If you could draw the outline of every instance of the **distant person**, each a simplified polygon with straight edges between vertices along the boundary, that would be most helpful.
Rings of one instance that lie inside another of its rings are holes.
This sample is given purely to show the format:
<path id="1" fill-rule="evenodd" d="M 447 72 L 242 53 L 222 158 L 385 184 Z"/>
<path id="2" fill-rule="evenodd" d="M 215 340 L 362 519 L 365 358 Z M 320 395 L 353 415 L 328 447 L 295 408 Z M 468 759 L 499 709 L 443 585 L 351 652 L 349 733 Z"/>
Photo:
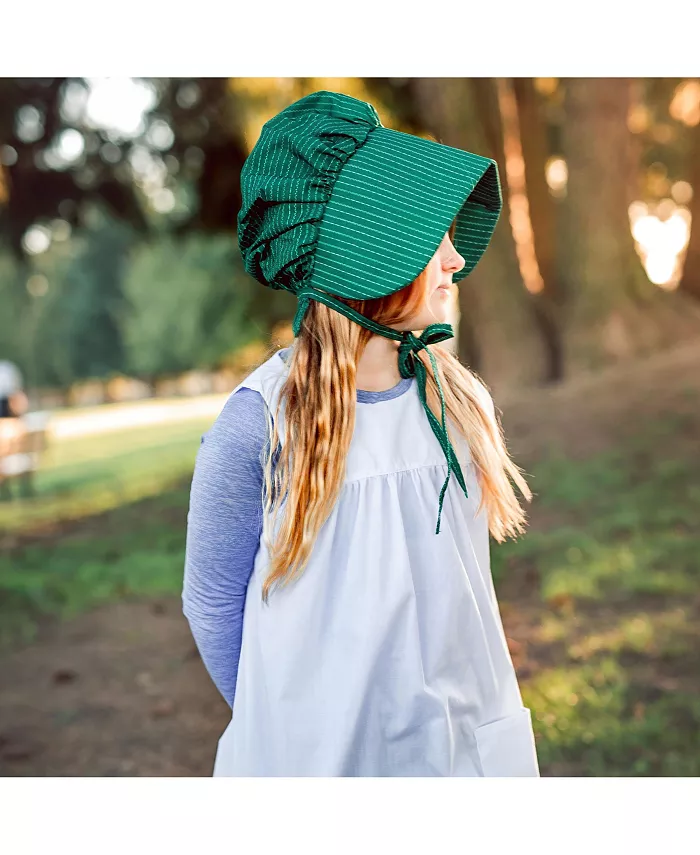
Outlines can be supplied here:
<path id="1" fill-rule="evenodd" d="M 17 418 L 26 412 L 28 405 L 28 399 L 23 390 L 23 383 L 22 376 L 16 365 L 6 360 L 0 360 L 0 418 Z"/>
<path id="2" fill-rule="evenodd" d="M 0 499 L 11 498 L 8 481 L 16 472 L 17 461 L 24 461 L 23 444 L 28 430 L 21 417 L 25 414 L 28 408 L 28 399 L 23 389 L 22 375 L 16 365 L 6 360 L 0 360 Z M 31 492 L 30 473 L 23 472 L 23 482 L 25 495 Z"/>
<path id="3" fill-rule="evenodd" d="M 238 218 L 238 239 L 247 270 L 266 286 L 290 291 L 299 297 L 292 346 L 274 353 L 238 385 L 200 447 L 191 490 L 182 606 L 209 674 L 232 709 L 231 721 L 218 743 L 213 776 L 539 776 L 530 710 L 524 706 L 500 617 L 490 569 L 489 532 L 499 541 L 522 532 L 525 518 L 509 478 L 529 500 L 529 487 L 508 455 L 491 396 L 482 382 L 440 343 L 454 336 L 446 320 L 453 283 L 470 273 L 486 249 L 502 208 L 497 165 L 487 158 L 383 127 L 372 105 L 338 93 L 321 91 L 301 99 L 267 122 L 241 173 L 243 205 Z"/>

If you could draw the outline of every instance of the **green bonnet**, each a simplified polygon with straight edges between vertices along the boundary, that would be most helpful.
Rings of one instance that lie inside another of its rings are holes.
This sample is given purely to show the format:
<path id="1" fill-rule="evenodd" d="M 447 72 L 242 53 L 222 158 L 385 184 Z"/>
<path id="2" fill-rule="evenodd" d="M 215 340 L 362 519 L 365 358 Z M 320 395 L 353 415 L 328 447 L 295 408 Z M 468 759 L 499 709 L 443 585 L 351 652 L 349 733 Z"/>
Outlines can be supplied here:
<path id="1" fill-rule="evenodd" d="M 409 285 L 428 264 L 454 220 L 454 246 L 466 261 L 464 268 L 452 276 L 455 283 L 471 272 L 487 248 L 503 206 L 497 167 L 494 160 L 383 126 L 373 105 L 340 93 L 319 91 L 296 101 L 266 123 L 241 172 L 242 207 L 238 215 L 238 240 L 246 270 L 265 286 L 289 291 L 299 298 L 293 328 L 297 336 L 310 300 L 318 300 L 375 333 L 400 341 L 398 356 L 401 377 L 417 377 L 419 393 L 427 416 L 447 459 L 447 476 L 439 497 L 438 534 L 443 499 L 452 470 L 466 495 L 466 484 L 447 432 L 444 398 L 431 345 L 455 335 L 450 324 L 431 324 L 418 337 L 411 331 L 401 332 L 368 319 L 337 298 L 368 300 L 391 294 Z M 441 420 L 436 418 L 425 401 L 426 368 L 414 355 L 423 348 L 428 353 L 441 399 Z"/>

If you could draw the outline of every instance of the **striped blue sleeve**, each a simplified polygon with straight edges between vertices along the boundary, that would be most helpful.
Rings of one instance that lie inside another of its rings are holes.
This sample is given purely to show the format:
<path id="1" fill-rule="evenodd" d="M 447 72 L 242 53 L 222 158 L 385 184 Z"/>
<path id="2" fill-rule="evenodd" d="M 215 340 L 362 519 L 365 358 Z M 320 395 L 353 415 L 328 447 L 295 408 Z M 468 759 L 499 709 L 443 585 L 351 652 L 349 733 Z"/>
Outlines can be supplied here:
<path id="1" fill-rule="evenodd" d="M 268 435 L 263 399 L 257 391 L 242 387 L 231 396 L 213 426 L 203 437 L 197 456 L 191 488 L 187 527 L 185 566 L 182 595 L 183 611 L 204 664 L 211 678 L 229 706 L 233 707 L 242 637 L 243 613 L 248 583 L 252 572 L 262 530 L 262 452 Z"/>

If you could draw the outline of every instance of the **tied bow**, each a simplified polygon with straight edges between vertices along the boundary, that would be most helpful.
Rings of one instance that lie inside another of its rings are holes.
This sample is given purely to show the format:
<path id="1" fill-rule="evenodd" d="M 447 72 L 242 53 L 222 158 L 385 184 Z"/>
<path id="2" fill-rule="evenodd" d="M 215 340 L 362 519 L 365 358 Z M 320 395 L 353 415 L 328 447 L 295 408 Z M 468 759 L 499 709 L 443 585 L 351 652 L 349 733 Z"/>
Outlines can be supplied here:
<path id="1" fill-rule="evenodd" d="M 462 470 L 449 438 L 446 422 L 446 409 L 442 385 L 440 381 L 437 362 L 428 345 L 451 338 L 454 334 L 451 325 L 436 323 L 428 326 L 418 338 L 410 331 L 406 331 L 402 334 L 399 349 L 399 370 L 403 378 L 416 377 L 420 399 L 432 429 L 442 448 L 447 460 L 448 472 L 439 496 L 439 509 L 436 534 L 440 532 L 440 522 L 444 496 L 453 470 L 464 495 L 468 494 Z M 438 389 L 441 405 L 441 420 L 437 419 L 427 403 L 426 388 L 427 371 L 423 361 L 417 358 L 415 354 L 424 349 L 427 353 L 431 363 L 434 378 Z"/>
<path id="2" fill-rule="evenodd" d="M 439 507 L 436 534 L 440 533 L 440 521 L 444 497 L 452 471 L 464 493 L 468 497 L 466 485 L 460 465 L 449 438 L 446 421 L 446 407 L 435 355 L 429 350 L 429 345 L 451 338 L 454 334 L 451 325 L 438 323 L 430 325 L 417 337 L 410 331 L 400 332 L 364 316 L 340 300 L 335 299 L 332 295 L 309 286 L 303 286 L 297 291 L 298 305 L 293 324 L 294 335 L 298 336 L 310 300 L 314 299 L 334 309 L 374 333 L 399 341 L 398 360 L 400 375 L 405 378 L 416 377 L 420 399 L 432 429 L 442 448 L 447 461 L 448 472 L 439 497 Z M 427 373 L 425 363 L 415 355 L 423 348 L 428 353 L 441 404 L 441 420 L 437 419 L 427 403 L 426 388 Z"/>

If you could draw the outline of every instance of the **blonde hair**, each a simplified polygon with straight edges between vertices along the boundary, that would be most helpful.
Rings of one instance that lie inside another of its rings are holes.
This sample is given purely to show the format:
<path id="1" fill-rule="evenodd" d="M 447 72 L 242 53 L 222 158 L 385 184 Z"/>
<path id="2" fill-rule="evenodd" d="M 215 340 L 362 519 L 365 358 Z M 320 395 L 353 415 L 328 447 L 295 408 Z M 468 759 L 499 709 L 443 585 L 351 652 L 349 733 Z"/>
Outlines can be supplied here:
<path id="1" fill-rule="evenodd" d="M 288 360 L 289 370 L 280 392 L 274 424 L 269 423 L 270 440 L 264 456 L 264 513 L 263 536 L 269 555 L 269 572 L 263 584 L 263 598 L 266 602 L 273 587 L 288 585 L 302 573 L 307 564 L 319 530 L 331 514 L 343 486 L 346 460 L 355 425 L 357 364 L 372 333 L 321 302 L 311 301 Z M 490 394 L 483 383 L 447 349 L 433 344 L 448 415 L 467 441 L 480 485 L 481 498 L 477 513 L 486 507 L 490 533 L 499 542 L 523 532 L 526 518 L 510 482 L 509 475 L 529 502 L 532 494 L 519 469 L 510 458 Z M 427 284 L 427 268 L 411 284 L 397 292 L 379 299 L 345 302 L 364 315 L 384 325 L 398 324 L 411 317 L 423 306 Z M 439 420 L 441 410 L 439 396 L 428 356 L 423 350 L 416 355 L 426 364 L 428 378 L 426 392 L 428 404 Z M 279 450 L 279 413 L 284 403 L 284 442 Z M 270 533 L 278 526 L 274 542 Z M 426 537 L 432 530 L 426 521 Z M 273 464 L 276 449 L 280 458 Z"/>

